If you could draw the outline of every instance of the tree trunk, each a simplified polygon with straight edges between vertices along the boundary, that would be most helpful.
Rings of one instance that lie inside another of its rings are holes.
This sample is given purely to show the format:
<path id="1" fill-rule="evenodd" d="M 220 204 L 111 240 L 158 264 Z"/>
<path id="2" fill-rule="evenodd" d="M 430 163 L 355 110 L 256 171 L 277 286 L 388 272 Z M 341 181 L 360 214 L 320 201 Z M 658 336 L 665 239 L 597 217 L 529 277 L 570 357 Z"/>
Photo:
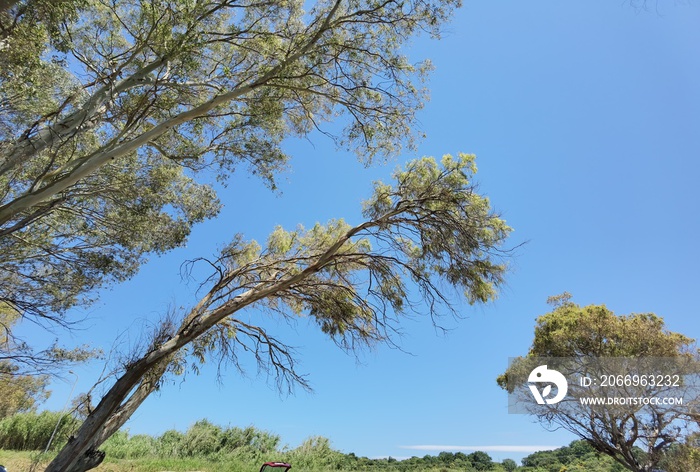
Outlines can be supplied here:
<path id="1" fill-rule="evenodd" d="M 68 471 L 75 472 L 83 472 L 95 468 L 101 464 L 105 457 L 105 453 L 103 451 L 97 450 L 93 448 L 89 448 L 83 455 L 81 455 L 75 463 Z"/>
<path id="2" fill-rule="evenodd" d="M 192 323 L 205 309 L 211 300 L 213 292 L 209 292 L 183 321 L 177 333 L 159 346 L 128 366 L 123 374 L 103 397 L 99 404 L 89 415 L 73 437 L 46 468 L 44 472 L 84 472 L 99 465 L 105 455 L 98 450 L 100 445 L 122 426 L 147 397 L 156 389 L 160 380 L 166 371 L 172 355 L 186 345 L 208 330 L 212 326 L 229 314 L 254 301 L 256 297 L 249 291 L 245 300 L 241 301 L 241 297 L 222 306 L 206 315 L 207 323 Z"/>
<path id="3" fill-rule="evenodd" d="M 119 411 L 122 404 L 134 388 L 149 371 L 150 366 L 144 362 L 138 362 L 129 368 L 117 381 L 100 402 L 96 408 L 87 418 L 76 433 L 62 449 L 46 469 L 46 472 L 84 472 L 100 465 L 105 454 L 97 449 L 108 436 L 103 435 L 106 430 L 107 426 Z M 139 392 L 138 388 L 135 393 Z"/>

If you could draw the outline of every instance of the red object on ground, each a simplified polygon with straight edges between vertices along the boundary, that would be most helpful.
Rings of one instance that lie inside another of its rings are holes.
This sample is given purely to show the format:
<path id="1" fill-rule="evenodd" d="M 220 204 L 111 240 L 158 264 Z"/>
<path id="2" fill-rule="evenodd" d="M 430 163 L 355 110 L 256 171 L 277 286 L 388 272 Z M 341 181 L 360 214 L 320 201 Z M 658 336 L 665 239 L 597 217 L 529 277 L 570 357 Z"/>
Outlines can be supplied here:
<path id="1" fill-rule="evenodd" d="M 260 472 L 264 472 L 264 471 L 266 467 L 279 468 L 284 468 L 283 472 L 287 472 L 292 466 L 291 464 L 283 462 L 265 462 L 261 467 Z"/>

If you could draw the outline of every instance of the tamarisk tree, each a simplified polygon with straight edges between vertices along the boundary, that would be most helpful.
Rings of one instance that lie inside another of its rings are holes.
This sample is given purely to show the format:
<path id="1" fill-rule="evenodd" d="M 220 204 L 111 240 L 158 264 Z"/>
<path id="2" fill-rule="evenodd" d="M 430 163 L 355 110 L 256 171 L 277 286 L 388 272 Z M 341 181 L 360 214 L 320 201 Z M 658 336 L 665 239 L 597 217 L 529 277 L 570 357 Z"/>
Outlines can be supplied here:
<path id="1" fill-rule="evenodd" d="M 340 220 L 291 231 L 276 228 L 263 246 L 237 236 L 210 264 L 214 273 L 203 283 L 207 288 L 205 296 L 177 322 L 172 315 L 158 329 L 149 348 L 125 364 L 123 372 L 46 470 L 51 472 L 84 471 L 97 465 L 104 456 L 97 448 L 128 419 L 149 394 L 158 388 L 165 374 L 180 371 L 189 359 L 201 359 L 216 353 L 238 365 L 240 353 L 252 353 L 262 369 L 268 369 L 282 383 L 307 385 L 305 379 L 297 373 L 291 348 L 254 321 L 265 310 L 283 318 L 309 317 L 334 341 L 348 350 L 388 340 L 401 315 L 423 309 L 433 317 L 454 310 L 447 287 L 458 289 L 471 304 L 492 300 L 505 272 L 501 246 L 511 229 L 492 212 L 488 200 L 475 192 L 471 179 L 475 169 L 472 155 L 444 156 L 440 164 L 430 157 L 412 161 L 394 173 L 395 183 L 375 183 L 373 196 L 363 205 L 364 221 L 354 226 Z"/>

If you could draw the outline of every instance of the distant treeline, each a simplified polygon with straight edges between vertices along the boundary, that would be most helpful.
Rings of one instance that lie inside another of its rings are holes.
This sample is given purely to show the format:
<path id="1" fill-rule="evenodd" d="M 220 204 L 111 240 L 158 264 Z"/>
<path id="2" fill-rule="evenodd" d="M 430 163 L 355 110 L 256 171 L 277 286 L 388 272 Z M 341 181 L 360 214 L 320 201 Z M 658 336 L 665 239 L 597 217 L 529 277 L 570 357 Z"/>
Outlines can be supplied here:
<path id="1" fill-rule="evenodd" d="M 224 463 L 232 470 L 247 470 L 255 472 L 263 461 L 278 460 L 291 462 L 297 471 L 324 471 L 333 470 L 410 472 L 417 471 L 447 472 L 453 470 L 467 471 L 540 472 L 620 472 L 625 470 L 609 458 L 599 455 L 585 441 L 574 441 L 570 446 L 551 451 L 536 452 L 524 458 L 520 465 L 510 459 L 495 463 L 486 452 L 461 453 L 442 452 L 438 454 L 399 460 L 393 458 L 375 459 L 348 454 L 332 449 L 329 440 L 323 437 L 311 437 L 295 449 L 282 448 L 280 436 L 252 427 L 222 427 L 201 419 L 184 432 L 170 430 L 157 437 L 146 435 L 131 435 L 124 431 L 116 433 L 103 446 L 108 461 L 175 459 L 187 460 L 196 459 L 208 462 Z M 26 413 L 14 415 L 0 421 L 0 450 L 44 451 L 55 429 L 50 449 L 55 450 L 61 447 L 80 423 L 71 416 L 46 411 L 41 413 Z"/>

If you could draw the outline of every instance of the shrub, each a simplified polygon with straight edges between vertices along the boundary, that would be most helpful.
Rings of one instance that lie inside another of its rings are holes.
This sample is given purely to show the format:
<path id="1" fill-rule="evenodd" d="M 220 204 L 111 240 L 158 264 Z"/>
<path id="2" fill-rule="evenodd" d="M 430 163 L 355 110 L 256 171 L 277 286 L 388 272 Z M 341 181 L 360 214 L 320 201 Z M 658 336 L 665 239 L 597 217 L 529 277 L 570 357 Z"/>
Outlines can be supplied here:
<path id="1" fill-rule="evenodd" d="M 60 412 L 44 411 L 40 413 L 31 412 L 17 414 L 0 420 L 0 449 L 22 451 L 43 451 L 51 439 L 51 450 L 56 450 L 65 444 L 70 436 L 79 426 L 79 421 L 70 415 Z"/>

